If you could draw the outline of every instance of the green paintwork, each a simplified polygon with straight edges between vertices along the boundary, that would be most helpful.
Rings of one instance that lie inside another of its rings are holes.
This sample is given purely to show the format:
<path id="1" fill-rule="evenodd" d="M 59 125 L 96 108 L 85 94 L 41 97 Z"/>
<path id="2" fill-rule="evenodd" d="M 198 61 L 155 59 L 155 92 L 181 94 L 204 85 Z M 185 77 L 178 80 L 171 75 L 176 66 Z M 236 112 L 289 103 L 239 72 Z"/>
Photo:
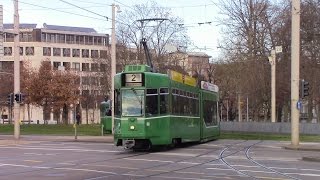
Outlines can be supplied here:
<path id="1" fill-rule="evenodd" d="M 219 123 L 213 127 L 206 127 L 203 118 L 202 106 L 200 104 L 200 113 L 198 117 L 181 116 L 168 114 L 162 115 L 163 116 L 157 115 L 150 117 L 119 117 L 115 118 L 114 129 L 115 127 L 114 136 L 114 141 L 117 145 L 118 140 L 135 139 L 149 139 L 153 145 L 168 145 L 172 143 L 172 139 L 177 138 L 181 139 L 181 142 L 202 141 L 207 141 L 216 138 L 220 135 Z M 144 87 L 134 87 L 136 89 L 161 88 L 168 87 L 171 93 L 172 88 L 182 89 L 189 92 L 199 94 L 199 102 L 204 99 L 218 101 L 219 98 L 217 93 L 200 90 L 199 87 L 194 87 L 171 80 L 168 75 L 164 74 L 148 72 L 147 66 L 143 65 L 140 68 L 126 67 L 124 73 L 140 72 L 144 74 Z M 121 72 L 115 76 L 115 89 L 131 89 L 132 87 L 121 87 Z M 172 101 L 170 94 L 169 96 L 169 105 Z"/>
<path id="2" fill-rule="evenodd" d="M 101 102 L 100 107 L 100 113 L 101 125 L 103 125 L 103 129 L 104 133 L 110 133 L 112 130 L 112 120 L 111 116 L 106 116 L 106 112 L 110 107 L 109 103 L 108 103 L 104 101 L 105 102 Z"/>

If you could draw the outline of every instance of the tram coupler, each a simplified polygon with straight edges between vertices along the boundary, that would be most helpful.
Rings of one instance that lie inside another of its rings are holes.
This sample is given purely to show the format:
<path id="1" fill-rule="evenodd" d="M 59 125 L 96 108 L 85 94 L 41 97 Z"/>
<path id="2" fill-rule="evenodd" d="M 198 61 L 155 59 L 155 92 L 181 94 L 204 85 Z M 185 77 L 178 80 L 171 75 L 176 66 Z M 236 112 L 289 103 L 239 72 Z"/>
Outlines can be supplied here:
<path id="1" fill-rule="evenodd" d="M 135 140 L 123 140 L 123 147 L 126 149 L 132 149 L 135 145 Z"/>

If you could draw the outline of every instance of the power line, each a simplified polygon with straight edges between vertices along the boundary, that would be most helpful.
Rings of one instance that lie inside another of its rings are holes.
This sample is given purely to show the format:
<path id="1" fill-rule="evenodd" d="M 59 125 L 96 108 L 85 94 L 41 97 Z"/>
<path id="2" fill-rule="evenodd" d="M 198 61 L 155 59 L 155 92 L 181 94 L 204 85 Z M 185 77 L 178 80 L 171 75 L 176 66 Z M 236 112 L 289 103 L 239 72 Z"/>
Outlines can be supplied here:
<path id="1" fill-rule="evenodd" d="M 60 1 L 70 5 L 78 8 L 91 13 L 105 18 L 108 20 L 109 18 L 106 16 L 104 16 L 100 14 L 94 12 L 81 7 L 76 5 L 63 0 L 60 0 Z"/>
<path id="2" fill-rule="evenodd" d="M 64 13 L 69 14 L 80 16 L 93 19 L 104 21 L 106 21 L 106 19 L 101 19 L 93 17 L 80 14 L 70 12 L 66 11 L 60 10 L 53 8 L 42 6 L 30 3 L 26 3 L 26 2 L 19 1 L 20 3 L 28 5 L 42 8 L 51 10 L 60 12 Z"/>

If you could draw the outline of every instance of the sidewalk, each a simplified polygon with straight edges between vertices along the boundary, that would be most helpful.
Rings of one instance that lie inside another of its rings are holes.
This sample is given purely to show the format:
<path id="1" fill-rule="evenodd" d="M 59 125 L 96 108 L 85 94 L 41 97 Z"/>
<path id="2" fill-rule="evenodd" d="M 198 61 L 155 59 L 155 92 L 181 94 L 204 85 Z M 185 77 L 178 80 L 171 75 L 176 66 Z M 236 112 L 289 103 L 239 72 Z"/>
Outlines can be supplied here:
<path id="1" fill-rule="evenodd" d="M 85 142 L 104 143 L 113 143 L 113 135 L 107 134 L 109 135 L 101 136 L 77 136 L 76 140 L 75 137 L 76 136 L 69 136 L 41 135 L 20 135 L 20 139 L 18 140 L 15 139 L 13 135 L 0 135 L 0 145 L 11 144 L 24 144 L 29 142 L 40 141 L 45 141 L 64 142 Z"/>
<path id="2" fill-rule="evenodd" d="M 317 156 L 306 156 L 302 157 L 302 160 L 306 161 L 319 162 L 320 162 L 320 143 L 300 143 L 299 146 L 294 146 L 290 144 L 290 145 L 284 147 L 284 149 L 292 150 L 307 151 L 318 151 L 319 153 L 319 155 Z"/>

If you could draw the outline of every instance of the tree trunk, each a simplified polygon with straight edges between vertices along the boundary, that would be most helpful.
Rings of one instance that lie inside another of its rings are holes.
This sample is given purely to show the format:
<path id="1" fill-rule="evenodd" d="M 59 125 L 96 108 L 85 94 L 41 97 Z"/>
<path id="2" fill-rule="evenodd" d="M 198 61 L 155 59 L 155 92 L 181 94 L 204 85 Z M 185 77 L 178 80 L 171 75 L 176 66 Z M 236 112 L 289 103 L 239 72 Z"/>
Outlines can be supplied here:
<path id="1" fill-rule="evenodd" d="M 31 116 L 30 109 L 30 105 L 28 102 L 27 106 L 28 118 L 28 123 L 31 124 Z"/>

